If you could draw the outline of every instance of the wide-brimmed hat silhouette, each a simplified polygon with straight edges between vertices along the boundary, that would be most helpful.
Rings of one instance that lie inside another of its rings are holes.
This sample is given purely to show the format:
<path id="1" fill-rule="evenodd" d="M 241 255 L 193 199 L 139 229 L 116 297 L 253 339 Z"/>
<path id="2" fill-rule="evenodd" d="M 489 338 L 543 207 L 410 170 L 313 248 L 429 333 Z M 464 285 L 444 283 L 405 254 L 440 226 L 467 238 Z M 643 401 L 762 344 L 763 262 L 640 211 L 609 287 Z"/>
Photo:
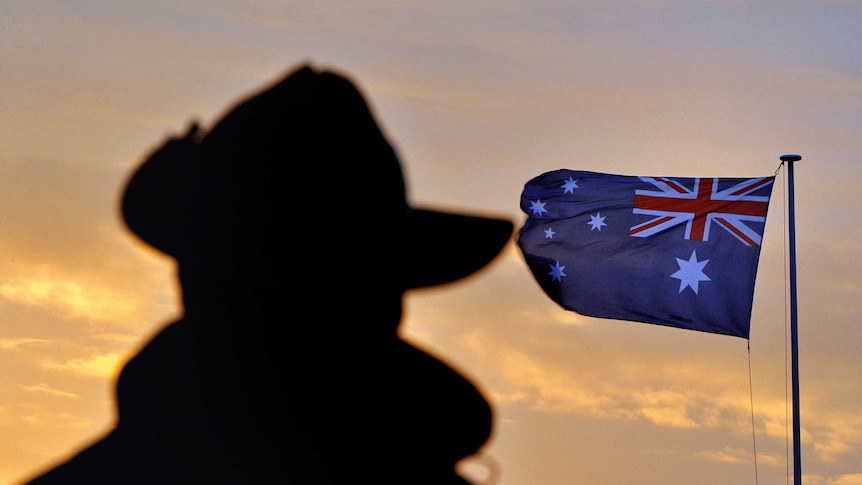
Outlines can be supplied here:
<path id="1" fill-rule="evenodd" d="M 398 285 L 405 289 L 442 284 L 462 278 L 482 268 L 495 257 L 513 234 L 511 221 L 411 206 L 406 196 L 404 176 L 397 155 L 382 132 L 363 97 L 351 81 L 334 71 L 318 71 L 304 64 L 274 84 L 238 102 L 205 136 L 195 126 L 183 137 L 170 141 L 149 156 L 129 181 L 122 204 L 126 224 L 144 241 L 181 262 L 203 258 L 201 247 L 217 245 L 235 257 L 264 254 L 275 246 L 299 244 L 305 254 L 327 245 L 310 233 L 297 238 L 298 221 L 319 222 L 320 230 L 339 231 L 345 247 L 357 245 L 370 259 L 388 255 L 398 268 Z M 279 234 L 294 233 L 289 240 Z"/>

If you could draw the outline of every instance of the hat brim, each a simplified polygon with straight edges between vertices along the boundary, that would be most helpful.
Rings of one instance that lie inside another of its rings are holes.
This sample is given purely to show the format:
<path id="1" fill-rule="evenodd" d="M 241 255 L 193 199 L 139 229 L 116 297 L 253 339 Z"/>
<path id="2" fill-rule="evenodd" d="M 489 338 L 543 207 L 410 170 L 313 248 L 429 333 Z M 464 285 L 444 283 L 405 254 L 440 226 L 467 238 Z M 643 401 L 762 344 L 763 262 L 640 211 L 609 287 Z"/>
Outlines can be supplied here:
<path id="1" fill-rule="evenodd" d="M 412 208 L 407 226 L 406 243 L 410 250 L 411 260 L 405 264 L 406 269 L 405 280 L 406 288 L 420 288 L 444 284 L 461 279 L 478 271 L 487 265 L 500 253 L 512 236 L 514 228 L 513 223 L 507 220 L 446 212 L 424 208 Z"/>

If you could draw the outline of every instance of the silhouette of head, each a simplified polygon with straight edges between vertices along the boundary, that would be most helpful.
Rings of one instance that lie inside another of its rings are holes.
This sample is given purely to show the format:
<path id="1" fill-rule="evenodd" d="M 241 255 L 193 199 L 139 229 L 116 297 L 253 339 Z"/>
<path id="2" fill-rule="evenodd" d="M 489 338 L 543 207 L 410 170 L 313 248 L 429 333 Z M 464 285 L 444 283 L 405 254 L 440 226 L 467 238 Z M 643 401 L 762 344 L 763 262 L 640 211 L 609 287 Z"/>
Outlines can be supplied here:
<path id="1" fill-rule="evenodd" d="M 180 266 L 217 281 L 238 279 L 272 283 L 300 270 L 309 283 L 344 286 L 371 281 L 400 291 L 450 282 L 475 272 L 493 259 L 512 235 L 512 224 L 508 221 L 416 208 L 408 203 L 400 163 L 357 88 L 343 75 L 303 66 L 281 80 L 237 104 L 205 136 L 194 127 L 184 138 L 170 142 L 150 157 L 130 180 L 123 201 L 123 213 L 128 226 L 147 243 L 179 260 Z"/>
<path id="2" fill-rule="evenodd" d="M 151 154 L 129 181 L 122 204 L 124 218 L 131 230 L 147 243 L 178 260 L 186 308 L 220 304 L 226 298 L 263 309 L 265 324 L 254 331 L 286 330 L 288 337 L 258 335 L 250 361 L 266 363 L 268 375 L 252 372 L 278 404 L 265 407 L 278 414 L 280 406 L 297 413 L 309 440 L 340 477 L 388 458 L 405 470 L 438 466 L 440 473 L 450 473 L 455 461 L 474 452 L 489 438 L 491 414 L 484 399 L 470 383 L 443 363 L 396 338 L 404 290 L 449 283 L 478 271 L 496 256 L 511 237 L 513 226 L 509 221 L 413 207 L 408 201 L 400 162 L 357 88 L 345 76 L 304 66 L 233 106 L 207 134 L 194 125 L 184 137 L 171 140 Z M 343 412 L 345 396 L 362 396 L 348 405 L 362 420 Z M 223 317 L 207 324 L 227 326 L 247 325 Z M 248 338 L 236 332 L 237 343 Z"/>

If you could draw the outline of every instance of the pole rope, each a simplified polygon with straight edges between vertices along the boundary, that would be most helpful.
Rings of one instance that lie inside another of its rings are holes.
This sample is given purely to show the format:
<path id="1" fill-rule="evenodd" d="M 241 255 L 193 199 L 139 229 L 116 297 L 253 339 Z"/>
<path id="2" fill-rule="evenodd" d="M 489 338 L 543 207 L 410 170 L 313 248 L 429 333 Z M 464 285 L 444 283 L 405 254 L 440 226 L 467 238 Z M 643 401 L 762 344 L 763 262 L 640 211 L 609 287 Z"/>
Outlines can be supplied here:
<path id="1" fill-rule="evenodd" d="M 751 357 L 750 340 L 747 341 L 748 359 L 748 366 L 750 399 L 751 413 L 752 437 L 754 462 L 755 484 L 759 485 L 758 472 L 758 466 L 756 440 L 755 423 L 754 406 L 753 393 L 752 374 Z"/>

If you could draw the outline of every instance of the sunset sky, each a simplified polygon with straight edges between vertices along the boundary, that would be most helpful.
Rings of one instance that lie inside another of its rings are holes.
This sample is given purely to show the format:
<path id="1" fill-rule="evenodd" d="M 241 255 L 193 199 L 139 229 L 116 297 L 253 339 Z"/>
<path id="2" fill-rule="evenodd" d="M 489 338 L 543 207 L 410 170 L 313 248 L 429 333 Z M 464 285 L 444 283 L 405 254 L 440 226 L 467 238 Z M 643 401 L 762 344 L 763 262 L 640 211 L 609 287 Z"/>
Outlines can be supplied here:
<path id="1" fill-rule="evenodd" d="M 124 0 L 28 1 L 0 0 L 0 419 L 0 484 L 16 484 L 99 436 L 113 423 L 113 384 L 119 368 L 155 331 L 182 314 L 172 261 L 143 245 L 124 228 L 117 205 L 126 179 L 146 152 L 196 119 L 206 128 L 232 103 L 304 62 L 345 72 L 360 86 L 402 159 L 413 203 L 508 217 L 519 227 L 526 218 L 518 206 L 523 185 L 535 175 L 561 168 L 631 175 L 751 177 L 774 175 L 784 152 L 804 155 L 795 168 L 803 476 L 805 485 L 862 485 L 862 283 L 861 198 L 852 198 L 862 173 L 862 3 L 849 0 L 591 0 L 365 1 L 206 1 Z M 513 241 L 490 267 L 459 283 L 407 293 L 403 336 L 455 366 L 477 383 L 495 407 L 495 431 L 481 457 L 464 465 L 464 473 L 481 482 L 496 467 L 499 485 L 777 484 L 792 480 L 788 333 L 786 169 L 778 171 L 765 232 L 754 301 L 750 340 L 645 324 L 589 318 L 563 310 L 541 292 Z M 336 196 L 350 183 L 320 166 L 320 175 Z M 308 206 L 287 217 L 293 227 L 304 227 Z"/>

